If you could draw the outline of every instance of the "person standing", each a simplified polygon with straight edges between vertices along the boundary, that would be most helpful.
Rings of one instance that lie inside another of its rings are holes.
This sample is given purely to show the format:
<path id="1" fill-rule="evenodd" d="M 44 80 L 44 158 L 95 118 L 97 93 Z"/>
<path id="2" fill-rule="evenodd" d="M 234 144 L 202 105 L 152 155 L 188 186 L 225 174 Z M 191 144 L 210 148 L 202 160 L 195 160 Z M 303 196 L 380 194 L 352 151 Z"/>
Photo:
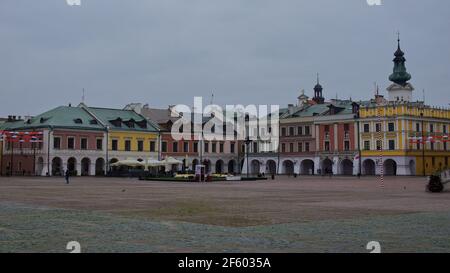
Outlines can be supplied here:
<path id="1" fill-rule="evenodd" d="M 70 174 L 69 170 L 67 169 L 65 173 L 65 176 L 66 184 L 69 184 L 69 180 Z"/>

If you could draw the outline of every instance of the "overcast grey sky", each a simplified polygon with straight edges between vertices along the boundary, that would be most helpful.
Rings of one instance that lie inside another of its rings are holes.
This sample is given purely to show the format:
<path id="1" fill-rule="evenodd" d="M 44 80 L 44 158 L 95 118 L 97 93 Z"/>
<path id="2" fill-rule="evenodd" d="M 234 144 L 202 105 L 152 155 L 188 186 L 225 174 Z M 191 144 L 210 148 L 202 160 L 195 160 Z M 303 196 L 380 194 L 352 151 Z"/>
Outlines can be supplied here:
<path id="1" fill-rule="evenodd" d="M 383 0 L 383 6 L 368 6 L 366 0 L 96 0 L 83 0 L 80 7 L 69 7 L 64 0 L 0 0 L 0 116 L 36 114 L 60 105 L 80 103 L 82 88 L 86 88 L 86 101 L 88 105 L 108 107 L 122 107 L 129 102 L 142 102 L 158 107 L 181 103 L 192 105 L 194 95 L 203 96 L 208 103 L 214 91 L 216 104 L 286 104 L 295 102 L 302 88 L 311 96 L 317 71 L 320 73 L 325 97 L 367 99 L 373 95 L 373 83 L 377 81 L 384 92 L 389 83 L 387 79 L 392 70 L 397 31 L 401 31 L 402 47 L 406 54 L 407 67 L 413 78 L 411 82 L 416 88 L 415 99 L 422 99 L 422 89 L 426 89 L 427 103 L 448 107 L 450 79 L 450 0 Z"/>

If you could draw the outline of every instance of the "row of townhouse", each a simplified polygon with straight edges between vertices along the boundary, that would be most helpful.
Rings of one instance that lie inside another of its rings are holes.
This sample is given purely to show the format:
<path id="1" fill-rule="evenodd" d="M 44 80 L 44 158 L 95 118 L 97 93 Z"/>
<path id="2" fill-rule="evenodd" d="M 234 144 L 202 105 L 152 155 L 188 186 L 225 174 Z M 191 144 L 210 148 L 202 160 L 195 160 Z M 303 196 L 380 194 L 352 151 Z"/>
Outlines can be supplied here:
<path id="1" fill-rule="evenodd" d="M 90 107 L 82 103 L 78 107 L 66 106 L 61 106 L 34 117 L 22 119 L 10 118 L 0 125 L 0 131 L 16 133 L 18 137 L 20 133 L 33 134 L 38 133 L 42 136 L 38 142 L 18 141 L 2 141 L 0 153 L 0 170 L 2 175 L 47 175 L 58 176 L 63 174 L 67 170 L 74 175 L 103 175 L 111 168 L 111 164 L 121 160 L 133 159 L 144 162 L 148 160 L 162 160 L 168 157 L 173 157 L 183 162 L 181 166 L 173 165 L 174 170 L 194 170 L 196 165 L 201 164 L 205 165 L 208 172 L 225 173 L 239 173 L 239 167 L 238 142 L 226 140 L 220 141 L 206 141 L 193 138 L 178 140 L 174 140 L 171 131 L 171 126 L 179 117 L 171 118 L 171 108 L 165 109 L 152 109 L 136 104 L 127 105 L 124 109 L 115 109 Z M 211 118 L 203 117 L 203 125 Z"/>
<path id="2" fill-rule="evenodd" d="M 32 133 L 41 135 L 40 141 L 35 142 L 23 141 L 2 141 L 2 149 L 1 174 L 26 175 L 62 175 L 67 169 L 74 175 L 104 175 L 111 163 L 130 158 L 141 159 L 158 158 L 159 129 L 157 125 L 149 121 L 144 117 L 130 110 L 113 109 L 89 107 L 81 103 L 78 107 L 66 106 L 60 106 L 37 116 L 23 119 L 17 119 L 11 118 L 0 126 L 1 130 L 16 134 L 24 133 L 28 134 Z"/>
<path id="3" fill-rule="evenodd" d="M 364 175 L 375 175 L 383 173 L 389 175 L 426 175 L 449 167 L 450 155 L 448 140 L 450 125 L 450 110 L 427 106 L 423 101 L 412 101 L 414 88 L 409 82 L 411 75 L 407 72 L 405 64 L 406 60 L 399 43 L 395 53 L 393 73 L 389 76 L 388 99 L 380 95 L 377 88 L 375 97 L 369 100 L 359 101 L 333 99 L 327 102 L 323 95 L 323 89 L 318 79 L 311 99 L 303 92 L 298 98 L 298 102 L 279 110 L 278 136 L 275 141 L 258 138 L 254 139 L 215 140 L 207 141 L 192 131 L 181 139 L 174 139 L 173 125 L 183 114 L 172 116 L 172 108 L 158 109 L 137 103 L 127 105 L 124 109 L 112 109 L 91 107 L 81 104 L 77 107 L 62 106 L 32 118 L 21 120 L 10 119 L 0 125 L 0 131 L 42 132 L 42 143 L 2 142 L 0 152 L 0 169 L 2 174 L 9 173 L 45 175 L 60 175 L 67 169 L 78 175 L 101 175 L 110 169 L 111 163 L 126 159 L 146 160 L 173 157 L 183 162 L 182 166 L 174 166 L 176 170 L 185 169 L 194 170 L 196 165 L 201 164 L 206 166 L 207 171 L 216 173 L 289 174 L 313 175 L 317 174 Z M 246 125 L 246 135 L 258 135 L 258 130 L 267 130 L 252 123 L 254 119 L 248 118 Z M 202 127 L 215 116 L 201 116 Z M 223 127 L 231 127 L 231 121 L 224 119 Z M 182 129 L 178 129 L 178 133 L 184 133 Z"/>
<path id="4" fill-rule="evenodd" d="M 302 92 L 296 104 L 280 110 L 280 136 L 278 149 L 265 149 L 272 144 L 261 140 L 255 140 L 249 147 L 249 152 L 244 164 L 243 173 L 294 174 L 310 175 L 314 174 L 367 175 L 428 175 L 443 169 L 450 168 L 449 132 L 450 128 L 450 110 L 426 105 L 423 101 L 412 101 L 414 88 L 409 82 L 411 76 L 406 70 L 404 53 L 400 48 L 400 40 L 397 50 L 394 54 L 394 69 L 388 80 L 392 81 L 387 89 L 389 98 L 380 95 L 377 88 L 374 98 L 366 101 L 338 100 L 324 101 L 323 88 L 318 81 L 314 89 L 314 97 L 311 99 Z"/>
<path id="5" fill-rule="evenodd" d="M 200 164 L 205 166 L 206 172 L 221 173 L 240 173 L 239 163 L 242 157 L 238 149 L 240 143 L 237 138 L 234 140 L 220 140 L 219 135 L 216 135 L 218 140 L 212 140 L 208 141 L 201 138 L 192 131 L 194 127 L 194 116 L 191 117 L 191 131 L 186 138 L 181 136 L 181 140 L 175 140 L 174 135 L 183 133 L 183 128 L 177 132 L 172 132 L 172 127 L 177 120 L 181 117 L 181 115 L 171 116 L 175 112 L 172 105 L 165 109 L 151 108 L 147 105 L 136 103 L 127 105 L 124 109 L 131 109 L 136 112 L 157 123 L 161 130 L 161 154 L 165 157 L 172 157 L 183 162 L 181 166 L 174 165 L 175 170 L 195 170 L 195 166 Z M 211 116 L 201 116 L 202 129 L 207 122 L 214 118 Z M 224 122 L 224 126 L 233 126 L 228 122 Z M 223 134 L 227 129 L 223 129 Z"/>

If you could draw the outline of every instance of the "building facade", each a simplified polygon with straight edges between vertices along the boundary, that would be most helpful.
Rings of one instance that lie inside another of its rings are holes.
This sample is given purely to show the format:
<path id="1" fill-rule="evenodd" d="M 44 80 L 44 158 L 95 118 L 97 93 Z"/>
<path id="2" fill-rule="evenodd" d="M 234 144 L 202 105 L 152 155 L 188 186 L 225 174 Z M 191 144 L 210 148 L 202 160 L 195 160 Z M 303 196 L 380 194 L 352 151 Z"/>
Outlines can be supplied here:
<path id="1" fill-rule="evenodd" d="M 387 88 L 388 94 L 388 100 L 377 93 L 374 99 L 360 103 L 360 143 L 362 151 L 362 164 L 361 168 L 362 174 L 369 175 L 381 174 L 388 175 L 429 175 L 435 172 L 449 167 L 450 152 L 448 148 L 448 131 L 450 127 L 450 110 L 428 106 L 422 101 L 413 101 L 414 86 L 408 81 L 413 77 L 406 70 L 404 53 L 400 47 L 400 40 L 398 40 L 398 47 L 394 55 L 394 68 L 389 80 L 393 83 Z"/>
<path id="2" fill-rule="evenodd" d="M 194 124 L 191 122 L 191 131 L 186 139 L 182 135 L 185 133 L 181 127 L 177 132 L 172 132 L 172 127 L 176 121 L 180 119 L 181 115 L 172 116 L 172 107 L 170 106 L 166 109 L 151 108 L 146 105 L 142 105 L 138 103 L 126 105 L 125 109 L 132 109 L 146 117 L 148 119 L 157 122 L 161 130 L 161 159 L 172 157 L 184 163 L 181 166 L 173 165 L 174 171 L 185 170 L 195 170 L 195 166 L 201 164 L 205 166 L 207 172 L 218 173 L 240 173 L 239 165 L 238 140 L 220 140 L 219 136 L 223 137 L 223 135 L 217 135 L 219 140 L 205 140 L 205 136 L 200 136 L 193 133 Z M 214 117 L 206 117 L 203 116 L 199 118 L 203 127 Z M 190 121 L 194 120 L 193 113 Z M 179 133 L 180 137 L 176 137 Z"/>
<path id="3" fill-rule="evenodd" d="M 158 143 L 159 128 L 133 111 L 117 109 L 92 108 L 80 103 L 79 107 L 61 106 L 34 117 L 21 120 L 12 120 L 1 125 L 1 130 L 19 135 L 39 132 L 42 136 L 38 142 L 20 142 L 4 141 L 2 157 L 2 175 L 37 175 L 60 176 L 67 170 L 73 175 L 83 176 L 104 175 L 109 169 L 110 162 L 116 160 L 158 158 L 157 148 L 153 153 L 150 149 L 150 142 Z"/>

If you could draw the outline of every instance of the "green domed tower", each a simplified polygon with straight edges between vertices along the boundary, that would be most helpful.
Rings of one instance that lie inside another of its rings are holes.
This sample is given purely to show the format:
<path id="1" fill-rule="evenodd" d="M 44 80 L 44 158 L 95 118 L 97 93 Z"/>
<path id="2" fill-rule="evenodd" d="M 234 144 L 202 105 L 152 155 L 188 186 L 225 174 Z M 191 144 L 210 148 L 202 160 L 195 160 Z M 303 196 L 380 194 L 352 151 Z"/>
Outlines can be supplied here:
<path id="1" fill-rule="evenodd" d="M 405 54 L 400 47 L 400 37 L 398 37 L 398 46 L 397 50 L 394 54 L 395 58 L 393 60 L 394 64 L 393 73 L 389 77 L 389 81 L 393 82 L 387 89 L 389 96 L 389 101 L 399 101 L 397 102 L 406 101 L 412 101 L 413 97 L 413 93 L 414 87 L 408 82 L 411 78 L 411 75 L 407 71 L 405 64 L 406 60 L 404 56 Z"/>
<path id="2" fill-rule="evenodd" d="M 395 83 L 400 85 L 405 86 L 407 83 L 411 78 L 411 76 L 407 71 L 405 64 L 406 60 L 404 56 L 405 55 L 403 51 L 401 50 L 400 45 L 400 38 L 398 38 L 398 46 L 397 50 L 394 54 L 395 57 L 393 61 L 394 62 L 394 66 L 393 73 L 389 76 L 389 80 Z"/>

